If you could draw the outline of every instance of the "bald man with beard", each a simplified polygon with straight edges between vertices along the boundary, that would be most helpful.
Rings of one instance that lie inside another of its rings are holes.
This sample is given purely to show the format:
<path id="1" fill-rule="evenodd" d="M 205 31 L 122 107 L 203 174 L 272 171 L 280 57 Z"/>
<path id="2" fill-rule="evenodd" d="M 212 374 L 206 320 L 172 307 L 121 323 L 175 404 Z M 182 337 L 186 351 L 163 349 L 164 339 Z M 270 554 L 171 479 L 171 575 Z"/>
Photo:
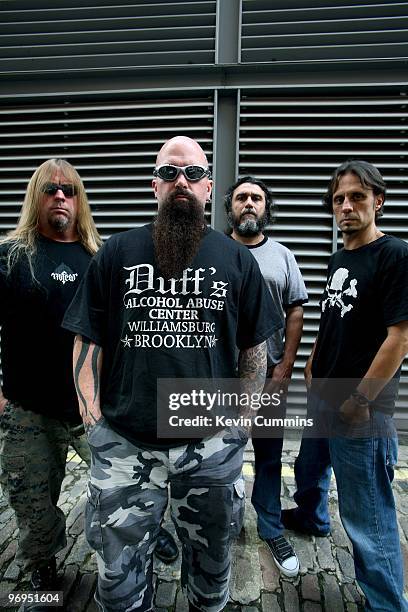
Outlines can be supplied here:
<path id="1" fill-rule="evenodd" d="M 219 612 L 228 602 L 231 537 L 239 531 L 243 513 L 244 492 L 241 472 L 247 432 L 236 427 L 216 431 L 206 438 L 164 439 L 157 436 L 157 379 L 162 378 L 235 378 L 237 346 L 239 350 L 239 376 L 254 381 L 254 390 L 262 391 L 266 370 L 266 340 L 280 325 L 257 264 L 247 249 L 205 225 L 204 209 L 213 185 L 205 153 L 194 139 L 178 136 L 165 143 L 158 155 L 152 184 L 159 210 L 155 223 L 113 236 L 96 255 L 64 321 L 64 326 L 77 334 L 74 349 L 74 376 L 82 414 L 93 458 L 86 513 L 86 533 L 89 544 L 96 551 L 99 574 L 95 598 L 101 611 L 137 610 L 141 612 L 152 609 L 152 556 L 170 493 L 171 516 L 182 545 L 182 584 L 188 598 L 190 611 Z"/>

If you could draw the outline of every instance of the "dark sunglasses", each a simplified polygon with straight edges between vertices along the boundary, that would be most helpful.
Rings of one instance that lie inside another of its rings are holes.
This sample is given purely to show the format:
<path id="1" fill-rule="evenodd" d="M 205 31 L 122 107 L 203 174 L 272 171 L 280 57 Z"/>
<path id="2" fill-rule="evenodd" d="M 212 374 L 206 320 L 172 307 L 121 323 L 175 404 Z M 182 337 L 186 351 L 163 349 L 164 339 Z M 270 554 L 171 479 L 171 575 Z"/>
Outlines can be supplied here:
<path id="1" fill-rule="evenodd" d="M 165 181 L 170 182 L 175 181 L 181 171 L 189 182 L 194 182 L 200 180 L 206 176 L 210 178 L 211 177 L 211 173 L 209 169 L 199 165 L 190 165 L 183 167 L 167 164 L 154 168 L 153 175 L 160 178 Z"/>
<path id="2" fill-rule="evenodd" d="M 55 195 L 60 189 L 66 197 L 71 198 L 77 194 L 77 188 L 72 184 L 65 184 L 46 183 L 42 187 L 41 191 L 49 195 Z"/>

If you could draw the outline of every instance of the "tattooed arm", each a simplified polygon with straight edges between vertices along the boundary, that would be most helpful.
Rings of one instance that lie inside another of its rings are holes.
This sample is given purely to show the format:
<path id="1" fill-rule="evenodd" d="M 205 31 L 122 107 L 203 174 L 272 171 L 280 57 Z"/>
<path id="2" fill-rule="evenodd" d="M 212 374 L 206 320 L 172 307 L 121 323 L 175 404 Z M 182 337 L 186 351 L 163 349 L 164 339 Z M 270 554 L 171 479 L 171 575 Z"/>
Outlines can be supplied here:
<path id="1" fill-rule="evenodd" d="M 100 379 L 102 364 L 102 348 L 83 336 L 77 335 L 74 341 L 73 363 L 74 373 L 74 381 L 78 397 L 80 412 L 84 423 L 85 431 L 88 431 L 102 416 L 100 408 Z"/>
<path id="2" fill-rule="evenodd" d="M 241 384 L 243 392 L 250 394 L 257 393 L 262 393 L 265 382 L 267 367 L 267 348 L 265 340 L 259 345 L 240 351 L 238 362 L 238 372 L 241 379 Z M 241 415 L 244 410 L 247 414 L 242 416 L 255 416 L 256 413 L 251 410 L 249 406 L 241 410 Z"/>

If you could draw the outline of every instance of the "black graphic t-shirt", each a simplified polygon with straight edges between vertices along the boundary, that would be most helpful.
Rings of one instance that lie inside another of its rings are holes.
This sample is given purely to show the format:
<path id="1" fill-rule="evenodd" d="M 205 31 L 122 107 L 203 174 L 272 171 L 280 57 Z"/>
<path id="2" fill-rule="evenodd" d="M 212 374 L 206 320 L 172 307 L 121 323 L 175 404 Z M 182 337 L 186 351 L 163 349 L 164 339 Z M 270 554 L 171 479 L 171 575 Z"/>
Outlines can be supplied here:
<path id="1" fill-rule="evenodd" d="M 408 319 L 408 245 L 403 241 L 391 236 L 385 235 L 375 241 L 354 250 L 341 249 L 333 254 L 329 262 L 327 284 L 321 300 L 321 318 L 316 348 L 313 360 L 312 373 L 314 378 L 325 379 L 355 379 L 361 379 L 367 372 L 375 356 L 386 337 L 388 327 Z M 399 378 L 399 370 L 392 381 L 378 397 L 375 404 L 378 409 L 392 414 L 397 386 L 394 380 Z M 339 403 L 347 397 L 347 383 L 344 387 L 344 395 L 338 393 L 342 387 L 336 386 L 327 381 L 326 386 L 336 395 Z"/>
<path id="2" fill-rule="evenodd" d="M 103 361 L 101 395 L 101 411 L 116 431 L 135 443 L 156 446 L 178 446 L 183 441 L 158 439 L 156 432 L 156 387 L 158 378 L 232 378 L 236 376 L 235 347 L 246 349 L 263 342 L 281 325 L 276 315 L 267 289 L 255 260 L 246 248 L 233 242 L 223 235 L 211 229 L 207 230 L 191 267 L 185 269 L 180 278 L 164 280 L 155 265 L 151 225 L 112 236 L 93 259 L 88 272 L 64 319 L 64 326 L 103 347 Z"/>
<path id="3" fill-rule="evenodd" d="M 25 408 L 47 416 L 76 423 L 81 423 L 72 373 L 73 334 L 61 328 L 61 323 L 66 310 L 89 264 L 91 257 L 79 242 L 66 243 L 53 241 L 41 236 L 37 239 L 37 252 L 33 259 L 34 281 L 30 272 L 27 257 L 21 257 L 8 276 L 7 269 L 7 244 L 0 247 L 0 303 L 1 347 L 3 378 L 3 392 L 6 398 L 19 403 Z"/>

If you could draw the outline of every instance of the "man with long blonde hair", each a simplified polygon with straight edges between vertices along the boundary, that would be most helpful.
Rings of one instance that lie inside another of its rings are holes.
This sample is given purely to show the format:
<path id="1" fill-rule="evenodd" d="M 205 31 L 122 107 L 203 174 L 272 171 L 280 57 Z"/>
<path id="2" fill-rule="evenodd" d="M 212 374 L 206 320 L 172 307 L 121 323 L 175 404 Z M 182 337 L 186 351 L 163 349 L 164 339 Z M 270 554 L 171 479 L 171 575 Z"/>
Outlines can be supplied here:
<path id="1" fill-rule="evenodd" d="M 64 314 L 93 255 L 101 244 L 92 216 L 82 180 L 74 167 L 65 160 L 51 158 L 38 167 L 29 181 L 17 227 L 0 240 L 0 311 L 3 388 L 0 392 L 0 480 L 5 494 L 15 512 L 19 533 L 16 559 L 23 569 L 31 572 L 31 587 L 33 591 L 56 590 L 56 553 L 66 545 L 64 514 L 57 504 L 64 475 L 68 445 L 74 442 L 81 421 L 71 371 L 73 335 L 60 327 Z M 35 611 L 43 609 L 38 603 L 24 608 Z"/>

